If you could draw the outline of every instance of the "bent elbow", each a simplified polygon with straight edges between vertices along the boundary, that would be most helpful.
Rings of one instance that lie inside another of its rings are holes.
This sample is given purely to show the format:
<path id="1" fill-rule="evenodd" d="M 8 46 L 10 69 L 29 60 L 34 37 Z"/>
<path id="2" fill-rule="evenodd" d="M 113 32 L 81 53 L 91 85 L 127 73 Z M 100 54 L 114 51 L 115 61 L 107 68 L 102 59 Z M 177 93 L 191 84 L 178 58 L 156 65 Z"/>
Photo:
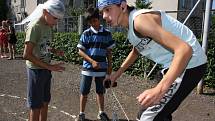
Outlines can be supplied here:
<path id="1" fill-rule="evenodd" d="M 185 55 L 189 58 L 191 58 L 193 53 L 193 49 L 192 48 L 189 44 L 185 44 L 183 51 L 184 51 Z"/>
<path id="2" fill-rule="evenodd" d="M 80 55 L 82 55 L 83 51 L 82 49 L 78 49 L 78 52 L 76 52 Z"/>
<path id="3" fill-rule="evenodd" d="M 80 55 L 81 55 L 80 49 L 77 53 Z"/>
<path id="4" fill-rule="evenodd" d="M 29 56 L 28 54 L 24 52 L 22 57 L 23 57 L 24 60 L 28 60 Z"/>
<path id="5" fill-rule="evenodd" d="M 26 54 L 22 54 L 24 55 L 22 56 L 24 60 L 27 60 L 27 55 Z"/>
<path id="6" fill-rule="evenodd" d="M 189 44 L 188 46 L 187 49 L 188 47 L 188 52 L 191 57 L 193 53 L 193 50 L 191 46 Z"/>

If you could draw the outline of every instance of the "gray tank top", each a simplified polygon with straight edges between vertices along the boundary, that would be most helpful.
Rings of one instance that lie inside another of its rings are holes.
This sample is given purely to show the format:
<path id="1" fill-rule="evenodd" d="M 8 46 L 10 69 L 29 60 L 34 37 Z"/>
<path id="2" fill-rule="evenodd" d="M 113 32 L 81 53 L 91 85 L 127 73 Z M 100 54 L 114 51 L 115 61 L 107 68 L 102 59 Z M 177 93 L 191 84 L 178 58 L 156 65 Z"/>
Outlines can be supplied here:
<path id="1" fill-rule="evenodd" d="M 134 10 L 130 12 L 129 19 L 129 25 L 128 38 L 130 43 L 138 50 L 141 55 L 145 56 L 151 60 L 163 66 L 163 68 L 168 68 L 170 65 L 172 61 L 173 57 L 173 53 L 163 47 L 150 38 L 140 38 L 135 34 L 134 29 L 133 22 L 135 17 L 140 14 L 149 12 L 153 12 L 155 10 L 142 9 L 140 10 Z M 207 58 L 204 52 L 196 38 L 192 31 L 187 27 L 175 19 L 165 13 L 166 12 L 161 11 L 157 11 L 155 12 L 160 12 L 161 16 L 162 23 L 162 27 L 167 31 L 173 34 L 181 39 L 187 43 L 192 47 L 193 51 L 192 57 L 188 64 L 189 65 L 185 68 L 191 68 L 196 67 L 203 64 L 207 62 Z M 144 20 L 143 23 L 144 25 Z"/>

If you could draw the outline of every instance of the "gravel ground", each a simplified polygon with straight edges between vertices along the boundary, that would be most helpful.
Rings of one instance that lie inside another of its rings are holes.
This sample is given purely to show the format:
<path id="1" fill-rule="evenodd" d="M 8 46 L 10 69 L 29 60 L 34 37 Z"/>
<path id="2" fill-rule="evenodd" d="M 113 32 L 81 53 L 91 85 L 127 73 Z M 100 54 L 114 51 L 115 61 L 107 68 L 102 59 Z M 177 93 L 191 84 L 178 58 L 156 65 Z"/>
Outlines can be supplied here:
<path id="1" fill-rule="evenodd" d="M 26 75 L 25 62 L 20 57 L 15 60 L 0 59 L 0 121 L 27 121 L 28 115 L 28 109 L 25 105 L 26 101 L 26 82 L 27 80 Z M 66 71 L 60 73 L 58 72 L 53 72 L 52 89 L 52 99 L 50 103 L 48 118 L 48 121 L 73 121 L 78 113 L 79 111 L 79 89 L 80 71 L 80 66 L 68 64 L 65 63 Z M 139 94 L 145 89 L 153 86 L 154 84 L 152 82 L 142 81 L 140 78 L 123 75 L 118 81 L 118 88 L 111 90 L 107 90 L 107 92 L 105 104 L 106 104 L 105 108 L 110 118 L 114 109 L 117 113 L 120 121 L 125 121 L 126 118 L 119 106 L 113 98 L 112 90 L 117 97 L 130 120 L 135 120 L 136 114 L 139 108 L 139 106 L 136 101 L 135 97 Z M 181 105 L 177 111 L 173 115 L 173 121 L 215 121 L 215 89 L 205 89 L 206 94 L 202 95 L 197 95 L 195 89 Z M 97 112 L 98 112 L 96 103 L 95 88 L 94 83 L 93 85 L 89 97 L 86 109 L 86 116 L 88 120 L 96 120 Z"/>

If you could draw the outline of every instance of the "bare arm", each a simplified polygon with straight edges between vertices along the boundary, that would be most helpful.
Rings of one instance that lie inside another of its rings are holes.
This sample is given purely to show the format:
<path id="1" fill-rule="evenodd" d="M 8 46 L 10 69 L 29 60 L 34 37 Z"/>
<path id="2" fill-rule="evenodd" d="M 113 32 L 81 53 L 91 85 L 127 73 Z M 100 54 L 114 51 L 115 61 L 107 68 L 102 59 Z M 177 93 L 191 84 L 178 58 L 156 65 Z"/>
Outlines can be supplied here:
<path id="1" fill-rule="evenodd" d="M 112 49 L 108 49 L 107 52 L 107 56 L 108 64 L 107 73 L 109 76 L 112 72 Z"/>
<path id="2" fill-rule="evenodd" d="M 90 57 L 81 49 L 80 48 L 78 54 L 82 57 L 87 61 L 92 64 L 93 68 L 98 69 L 100 68 L 99 63 L 94 60 Z"/>
<path id="3" fill-rule="evenodd" d="M 148 36 L 152 38 L 158 43 L 172 51 L 173 51 L 174 55 L 172 62 L 170 66 L 169 70 L 159 84 L 160 85 L 167 85 L 168 88 L 178 76 L 182 73 L 191 57 L 192 53 L 192 48 L 186 43 L 174 35 L 169 32 L 165 31 L 161 26 L 162 25 L 158 22 L 159 16 L 158 18 L 159 15 L 151 17 L 149 16 L 143 14 L 143 15 L 138 16 L 135 20 L 135 28 L 140 34 Z M 146 24 L 139 24 L 141 19 Z"/>
<path id="4" fill-rule="evenodd" d="M 161 26 L 161 24 L 160 15 L 152 14 L 148 13 L 150 14 L 142 14 L 136 17 L 134 22 L 135 30 L 139 32 L 141 35 L 150 37 L 158 43 L 166 48 L 167 48 L 174 53 L 174 56 L 171 64 L 168 71 L 159 83 L 155 88 L 154 93 L 152 93 L 149 91 L 140 95 L 138 100 L 144 105 L 147 106 L 151 105 L 155 101 L 159 101 L 177 77 L 183 72 L 186 67 L 188 62 L 190 59 L 192 55 L 192 48 L 186 43 L 179 38 L 169 32 L 165 31 Z M 144 24 L 141 24 L 141 21 L 144 21 Z M 152 96 L 156 96 L 154 100 Z M 150 93 L 152 94 L 150 96 L 149 92 Z"/>
<path id="5" fill-rule="evenodd" d="M 115 72 L 116 73 L 109 78 L 113 81 L 114 81 L 119 77 L 120 77 L 123 72 L 132 64 L 134 63 L 137 58 L 139 54 L 137 50 L 133 47 L 132 51 L 131 51 L 125 60 L 122 64 L 120 68 Z"/>
<path id="6" fill-rule="evenodd" d="M 27 60 L 31 61 L 31 62 L 40 67 L 53 71 L 63 71 L 64 69 L 65 68 L 60 66 L 62 63 L 50 65 L 50 64 L 45 63 L 33 55 L 33 52 L 34 44 L 30 42 L 26 42 L 25 45 L 23 56 L 24 59 Z"/>

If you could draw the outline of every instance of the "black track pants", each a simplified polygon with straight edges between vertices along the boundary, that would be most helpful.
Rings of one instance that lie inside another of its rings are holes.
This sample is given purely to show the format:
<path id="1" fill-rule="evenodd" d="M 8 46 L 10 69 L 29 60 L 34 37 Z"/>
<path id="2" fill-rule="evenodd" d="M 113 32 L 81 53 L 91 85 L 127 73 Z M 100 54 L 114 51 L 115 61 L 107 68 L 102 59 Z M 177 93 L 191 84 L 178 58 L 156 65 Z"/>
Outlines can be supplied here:
<path id="1" fill-rule="evenodd" d="M 140 118 L 141 121 L 171 121 L 172 119 L 172 115 L 171 115 L 179 106 L 182 102 L 188 95 L 197 85 L 203 76 L 206 69 L 206 64 L 199 66 L 194 68 L 188 69 L 179 77 L 176 79 L 169 89 L 165 95 L 161 100 L 159 104 L 149 107 L 143 111 Z"/>

